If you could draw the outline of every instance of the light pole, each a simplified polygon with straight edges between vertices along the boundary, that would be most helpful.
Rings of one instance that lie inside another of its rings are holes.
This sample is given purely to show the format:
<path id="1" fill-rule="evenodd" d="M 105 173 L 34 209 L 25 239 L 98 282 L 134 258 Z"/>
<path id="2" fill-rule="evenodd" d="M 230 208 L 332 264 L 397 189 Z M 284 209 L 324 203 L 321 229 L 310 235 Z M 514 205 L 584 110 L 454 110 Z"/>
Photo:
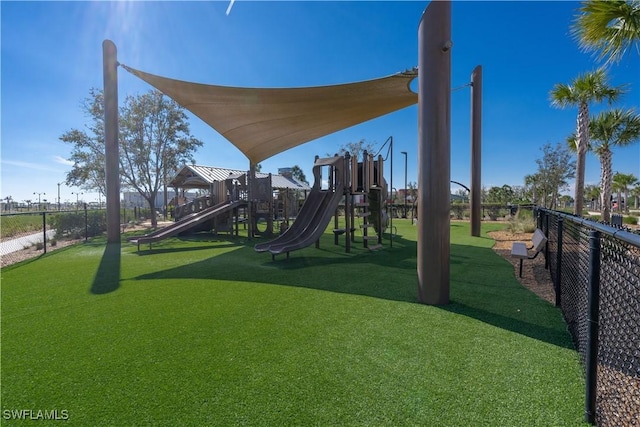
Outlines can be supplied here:
<path id="1" fill-rule="evenodd" d="M 60 185 L 64 183 L 61 182 L 59 183 L 57 183 L 58 191 L 58 211 L 62 210 L 61 209 L 60 191 Z"/>
<path id="2" fill-rule="evenodd" d="M 81 193 L 75 192 L 73 192 L 71 193 L 76 195 L 76 213 L 79 209 L 79 195 L 81 195 L 84 193 L 80 192 Z"/>
<path id="3" fill-rule="evenodd" d="M 41 195 L 46 195 L 46 193 L 42 192 L 43 193 L 35 192 L 32 194 L 36 195 L 37 193 L 38 197 L 38 209 L 41 209 L 40 205 L 41 203 Z"/>
<path id="4" fill-rule="evenodd" d="M 405 158 L 405 166 L 404 187 L 404 203 L 403 218 L 407 218 L 407 160 L 408 156 L 406 151 L 401 151 L 401 154 L 403 154 Z"/>

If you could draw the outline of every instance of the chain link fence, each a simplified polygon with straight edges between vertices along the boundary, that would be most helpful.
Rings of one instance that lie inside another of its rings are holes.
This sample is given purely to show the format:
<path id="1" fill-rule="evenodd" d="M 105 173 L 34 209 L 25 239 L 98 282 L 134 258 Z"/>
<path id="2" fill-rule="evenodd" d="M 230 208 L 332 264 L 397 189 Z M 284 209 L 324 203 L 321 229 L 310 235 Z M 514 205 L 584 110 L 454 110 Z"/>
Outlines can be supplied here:
<path id="1" fill-rule="evenodd" d="M 0 265 L 3 267 L 44 254 L 49 250 L 58 248 L 102 234 L 106 229 L 106 210 L 90 210 L 86 208 L 78 211 L 48 211 L 4 214 L 0 216 Z"/>
<path id="2" fill-rule="evenodd" d="M 556 302 L 561 309 L 584 366 L 587 383 L 585 402 L 585 413 L 587 421 L 603 426 L 640 426 L 640 236 L 629 231 L 546 209 L 538 209 L 538 225 L 549 238 L 545 255 L 556 291 Z"/>

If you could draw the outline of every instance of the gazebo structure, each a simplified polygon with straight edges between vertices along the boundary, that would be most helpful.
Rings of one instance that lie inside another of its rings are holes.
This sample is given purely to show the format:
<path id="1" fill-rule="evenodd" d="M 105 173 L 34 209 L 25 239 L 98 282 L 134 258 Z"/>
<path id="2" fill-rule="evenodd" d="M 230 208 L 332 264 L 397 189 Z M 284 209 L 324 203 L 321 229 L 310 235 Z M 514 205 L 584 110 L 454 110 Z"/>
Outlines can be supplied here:
<path id="1" fill-rule="evenodd" d="M 247 187 L 246 182 L 247 171 L 199 165 L 184 165 L 175 175 L 167 185 L 175 189 L 175 194 L 181 194 L 190 189 L 196 189 L 208 192 L 214 205 L 220 203 L 230 197 L 235 200 L 239 195 L 232 192 L 246 191 Z M 271 183 L 271 193 L 277 196 L 278 200 L 273 201 L 276 205 L 270 208 L 278 218 L 288 221 L 290 217 L 296 216 L 299 206 L 298 199 L 304 200 L 311 188 L 307 183 L 298 180 L 289 174 L 270 174 L 256 172 L 255 179 L 264 179 L 268 178 Z M 229 185 L 229 179 L 235 184 Z"/>
<path id="2" fill-rule="evenodd" d="M 247 171 L 217 167 L 198 165 L 184 165 L 175 175 L 168 184 L 169 187 L 188 189 L 198 189 L 207 190 L 212 193 L 217 183 L 222 182 L 231 177 L 235 178 L 247 173 Z M 272 174 L 272 182 L 273 190 L 278 191 L 310 191 L 311 187 L 306 183 L 300 181 L 293 177 L 282 174 Z M 256 177 L 266 177 L 270 174 L 256 172 Z"/>
<path id="3" fill-rule="evenodd" d="M 119 208 L 113 187 L 117 188 L 117 126 L 117 69 L 118 65 L 160 90 L 208 124 L 238 148 L 249 160 L 249 181 L 255 176 L 255 165 L 274 155 L 312 140 L 418 103 L 418 158 L 419 166 L 418 189 L 418 293 L 420 301 L 427 304 L 447 304 L 449 300 L 449 264 L 450 130 L 451 4 L 447 1 L 432 1 L 424 12 L 418 28 L 419 52 L 419 68 L 372 80 L 339 85 L 296 88 L 244 88 L 199 84 L 162 77 L 132 68 L 117 62 L 115 45 L 108 40 L 103 43 L 105 94 L 105 136 L 107 167 L 107 196 L 113 209 Z M 112 242 L 119 238 L 118 224 L 108 223 L 108 241 Z M 413 92 L 408 85 L 418 77 L 418 93 Z M 252 190 L 248 185 L 250 201 Z"/>

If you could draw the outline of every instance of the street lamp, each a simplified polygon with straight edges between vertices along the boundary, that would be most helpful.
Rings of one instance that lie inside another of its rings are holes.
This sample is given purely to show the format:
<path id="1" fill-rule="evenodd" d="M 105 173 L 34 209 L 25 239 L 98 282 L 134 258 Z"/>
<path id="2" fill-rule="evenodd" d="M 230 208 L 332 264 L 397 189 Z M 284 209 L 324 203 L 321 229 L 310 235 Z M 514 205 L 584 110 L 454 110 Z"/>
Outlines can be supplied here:
<path id="1" fill-rule="evenodd" d="M 76 192 L 73 192 L 71 193 L 76 195 L 76 211 L 80 210 L 79 209 L 79 195 L 85 194 L 81 192 L 80 193 Z"/>
<path id="2" fill-rule="evenodd" d="M 406 151 L 401 151 L 401 154 L 403 154 L 405 159 L 405 167 L 404 188 L 404 209 L 403 218 L 407 218 L 407 160 L 408 156 Z"/>
<path id="3" fill-rule="evenodd" d="M 60 185 L 64 183 L 61 182 L 59 183 L 57 183 L 58 191 L 58 211 L 62 210 L 61 209 L 60 191 Z"/>
<path id="4" fill-rule="evenodd" d="M 32 194 L 36 195 L 37 193 L 38 197 L 38 209 L 41 209 L 40 205 L 41 201 L 41 195 L 45 195 L 47 194 L 43 192 L 41 193 L 35 192 Z"/>

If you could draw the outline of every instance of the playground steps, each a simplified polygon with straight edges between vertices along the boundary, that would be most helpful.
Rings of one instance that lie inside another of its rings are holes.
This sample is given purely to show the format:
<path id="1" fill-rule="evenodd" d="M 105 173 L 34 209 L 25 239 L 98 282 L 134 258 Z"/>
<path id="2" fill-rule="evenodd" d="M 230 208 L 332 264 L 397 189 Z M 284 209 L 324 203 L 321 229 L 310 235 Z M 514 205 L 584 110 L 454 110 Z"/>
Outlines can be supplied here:
<path id="1" fill-rule="evenodd" d="M 374 245 L 368 246 L 368 248 L 370 251 L 374 251 L 382 248 L 384 246 L 381 244 L 378 244 Z"/>
<path id="2" fill-rule="evenodd" d="M 374 224 L 372 223 L 368 223 L 366 224 L 361 224 L 358 226 L 362 229 L 365 228 L 369 228 L 374 227 Z"/>
<path id="3" fill-rule="evenodd" d="M 356 216 L 359 217 L 368 217 L 370 214 L 370 212 L 364 212 L 362 213 L 357 213 Z"/>

